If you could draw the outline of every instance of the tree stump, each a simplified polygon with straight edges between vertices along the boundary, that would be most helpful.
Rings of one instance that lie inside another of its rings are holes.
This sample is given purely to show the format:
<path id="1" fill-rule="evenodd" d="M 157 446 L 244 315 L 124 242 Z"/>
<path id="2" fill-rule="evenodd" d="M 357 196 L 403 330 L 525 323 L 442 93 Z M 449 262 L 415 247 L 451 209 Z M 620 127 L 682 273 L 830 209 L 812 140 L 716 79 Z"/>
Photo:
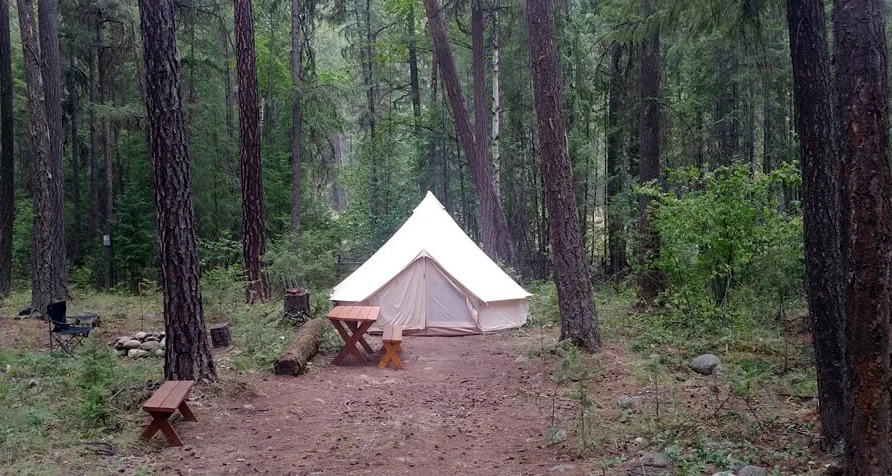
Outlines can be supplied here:
<path id="1" fill-rule="evenodd" d="M 289 375 L 296 376 L 306 371 L 306 364 L 318 350 L 319 344 L 325 329 L 329 324 L 328 320 L 323 318 L 318 318 L 308 321 L 298 329 L 295 339 L 285 352 L 274 364 L 274 373 L 277 375 Z"/>
<path id="2" fill-rule="evenodd" d="M 304 290 L 295 289 L 291 289 L 286 292 L 284 304 L 286 318 L 287 318 L 299 324 L 307 321 L 313 318 L 313 314 L 310 307 L 310 296 L 308 292 Z"/>
<path id="3" fill-rule="evenodd" d="M 211 326 L 210 331 L 211 340 L 213 347 L 217 348 L 220 347 L 225 347 L 230 345 L 231 337 L 231 333 L 228 322 Z"/>

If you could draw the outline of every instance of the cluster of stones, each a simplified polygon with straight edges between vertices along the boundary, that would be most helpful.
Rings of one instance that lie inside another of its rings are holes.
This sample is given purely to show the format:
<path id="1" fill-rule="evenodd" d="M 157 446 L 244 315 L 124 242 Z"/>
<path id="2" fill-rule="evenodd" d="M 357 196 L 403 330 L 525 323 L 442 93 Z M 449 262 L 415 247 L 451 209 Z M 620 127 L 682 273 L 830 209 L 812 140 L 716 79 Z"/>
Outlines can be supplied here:
<path id="1" fill-rule="evenodd" d="M 165 332 L 139 332 L 131 336 L 123 336 L 117 339 L 113 344 L 117 355 L 121 357 L 138 358 L 142 357 L 155 356 L 163 357 L 165 353 L 166 343 Z"/>

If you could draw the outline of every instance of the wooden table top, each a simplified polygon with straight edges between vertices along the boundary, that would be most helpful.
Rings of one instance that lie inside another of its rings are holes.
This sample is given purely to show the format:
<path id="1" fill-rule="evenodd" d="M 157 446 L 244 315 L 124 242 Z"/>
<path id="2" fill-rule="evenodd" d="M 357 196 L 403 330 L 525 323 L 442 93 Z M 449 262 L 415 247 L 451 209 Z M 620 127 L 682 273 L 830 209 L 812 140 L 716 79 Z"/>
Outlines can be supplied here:
<path id="1" fill-rule="evenodd" d="M 329 320 L 348 321 L 376 321 L 380 311 L 380 306 L 335 306 L 326 316 Z"/>

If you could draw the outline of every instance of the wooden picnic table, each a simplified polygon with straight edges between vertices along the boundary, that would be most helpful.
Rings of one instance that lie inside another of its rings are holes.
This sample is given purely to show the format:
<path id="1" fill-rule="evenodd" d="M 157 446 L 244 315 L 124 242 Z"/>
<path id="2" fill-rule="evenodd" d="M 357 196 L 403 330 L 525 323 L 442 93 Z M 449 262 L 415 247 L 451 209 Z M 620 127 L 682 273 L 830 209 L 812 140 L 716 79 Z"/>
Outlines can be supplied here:
<path id="1" fill-rule="evenodd" d="M 373 350 L 364 337 L 369 328 L 376 322 L 381 308 L 377 306 L 335 306 L 326 316 L 338 332 L 346 344 L 335 358 L 333 364 L 341 364 L 347 355 L 352 355 L 357 363 L 368 364 L 367 360 L 363 354 L 362 349 L 371 354 Z"/>

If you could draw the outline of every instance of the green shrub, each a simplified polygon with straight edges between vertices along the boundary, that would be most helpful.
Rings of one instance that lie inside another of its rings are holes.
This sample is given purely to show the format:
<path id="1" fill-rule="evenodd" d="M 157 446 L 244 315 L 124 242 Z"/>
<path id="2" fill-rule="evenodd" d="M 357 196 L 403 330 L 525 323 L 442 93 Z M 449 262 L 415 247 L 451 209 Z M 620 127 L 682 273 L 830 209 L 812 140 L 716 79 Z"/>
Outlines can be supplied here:
<path id="1" fill-rule="evenodd" d="M 108 348 L 104 346 L 98 338 L 90 337 L 79 349 L 77 370 L 74 382 L 81 390 L 79 401 L 79 417 L 89 428 L 98 425 L 107 426 L 112 415 L 112 411 L 109 402 L 115 382 L 114 373 L 117 362 Z"/>

